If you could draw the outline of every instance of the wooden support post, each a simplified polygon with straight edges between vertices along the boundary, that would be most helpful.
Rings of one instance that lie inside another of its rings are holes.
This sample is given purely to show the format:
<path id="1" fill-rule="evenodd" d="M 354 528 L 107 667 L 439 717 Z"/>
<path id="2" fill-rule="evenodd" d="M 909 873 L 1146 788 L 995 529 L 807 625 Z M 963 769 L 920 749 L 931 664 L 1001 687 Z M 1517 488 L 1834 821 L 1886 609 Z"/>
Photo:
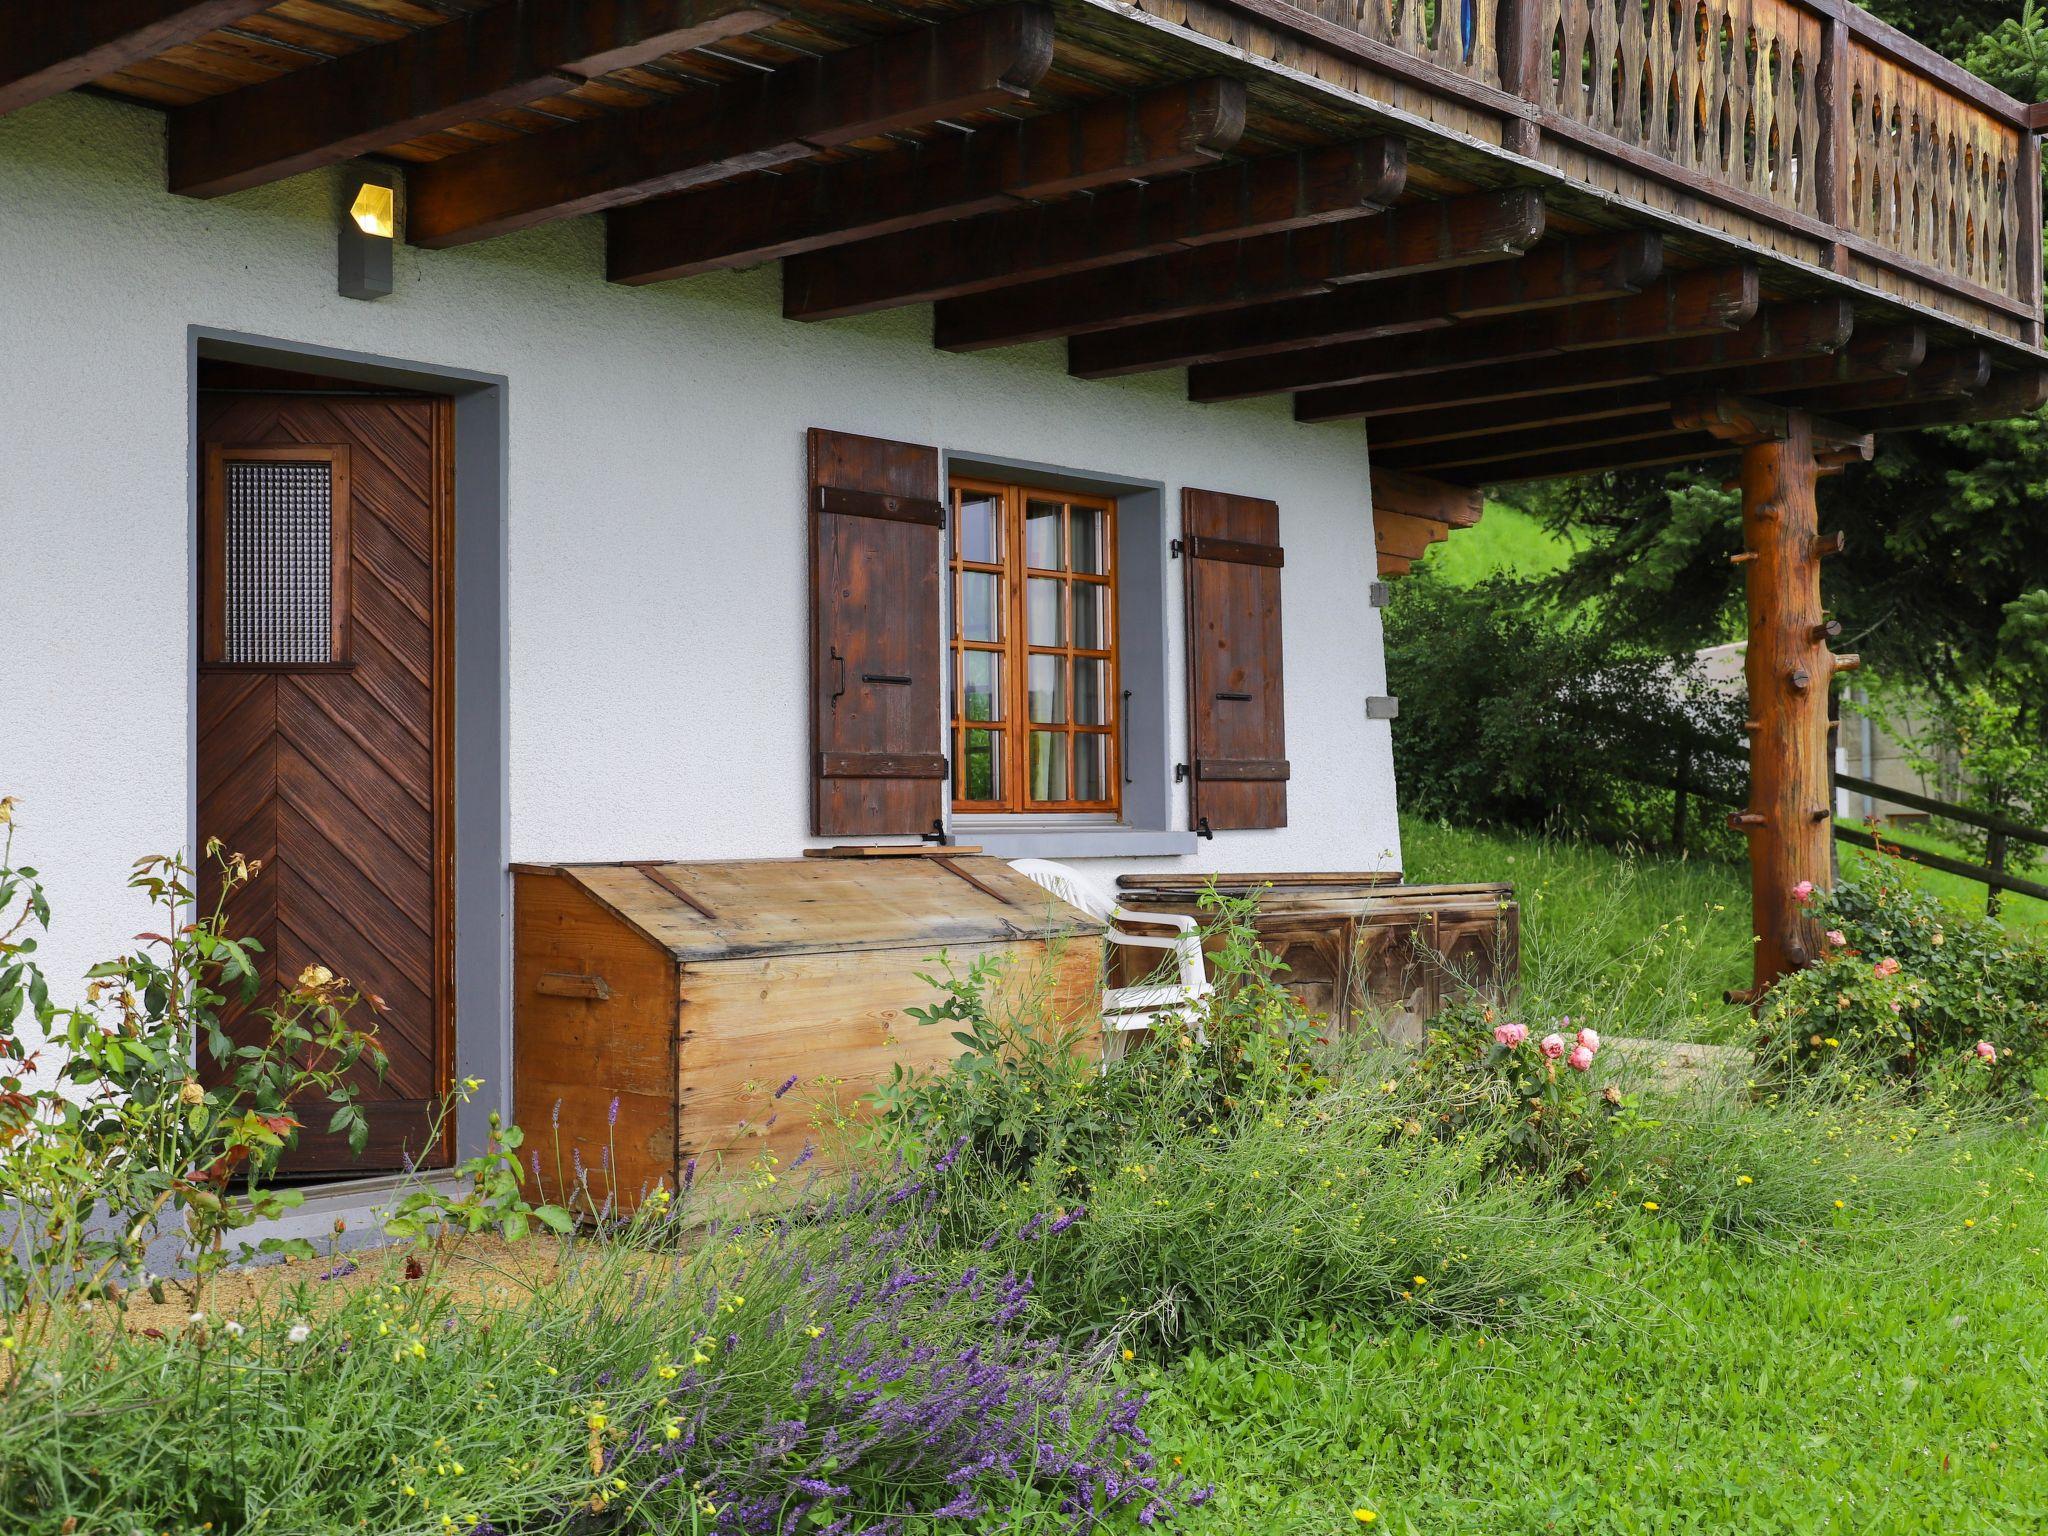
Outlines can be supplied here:
<path id="1" fill-rule="evenodd" d="M 1810 814 L 1814 807 L 1829 805 L 1828 704 L 1832 657 L 1815 635 L 1822 618 L 1816 491 L 1818 475 L 1812 418 L 1797 411 L 1786 414 L 1784 436 L 1751 442 L 1743 448 L 1740 477 L 1745 548 L 1756 557 L 1745 565 L 1748 618 L 1746 673 L 1751 717 L 1758 723 L 1751 742 L 1751 800 L 1743 823 L 1749 834 L 1754 928 L 1754 994 L 1759 994 L 1779 977 L 1809 964 L 1818 952 L 1815 931 L 1794 891 L 1804 881 L 1817 890 L 1831 883 L 1831 824 Z M 1797 685 L 1801 676 L 1822 681 L 1821 687 Z"/>

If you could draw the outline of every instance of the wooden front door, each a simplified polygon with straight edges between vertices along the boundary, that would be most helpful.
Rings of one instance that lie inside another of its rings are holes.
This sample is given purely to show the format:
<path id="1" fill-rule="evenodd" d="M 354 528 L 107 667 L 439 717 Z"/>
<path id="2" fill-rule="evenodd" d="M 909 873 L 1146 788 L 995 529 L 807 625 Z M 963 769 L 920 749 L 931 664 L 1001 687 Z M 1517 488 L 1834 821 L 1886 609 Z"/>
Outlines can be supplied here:
<path id="1" fill-rule="evenodd" d="M 202 391 L 200 408 L 201 528 L 198 834 L 263 865 L 231 901 L 229 930 L 262 942 L 260 1005 L 276 1001 L 278 984 L 317 964 L 348 980 L 365 998 L 353 1017 L 360 1028 L 374 1023 L 389 1064 L 381 1079 L 365 1069 L 359 1081 L 371 1135 L 360 1159 L 326 1129 L 331 1110 L 308 1105 L 300 1144 L 284 1165 L 294 1173 L 369 1171 L 446 1163 L 446 1137 L 429 1146 L 429 1127 L 452 1078 L 452 830 L 450 735 L 452 420 L 448 401 L 430 398 Z M 231 1002 L 226 1032 L 240 1041 L 257 1037 L 259 1024 Z M 210 911 L 219 884 L 203 855 L 201 897 Z"/>

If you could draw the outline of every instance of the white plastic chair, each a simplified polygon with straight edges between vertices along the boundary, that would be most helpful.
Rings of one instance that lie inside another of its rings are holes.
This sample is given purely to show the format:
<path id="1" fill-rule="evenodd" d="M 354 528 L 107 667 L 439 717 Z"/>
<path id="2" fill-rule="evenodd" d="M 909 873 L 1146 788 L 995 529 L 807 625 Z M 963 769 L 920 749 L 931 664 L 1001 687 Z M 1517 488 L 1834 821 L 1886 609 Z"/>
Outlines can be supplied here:
<path id="1" fill-rule="evenodd" d="M 1102 999 L 1105 1057 L 1119 1055 L 1126 1038 L 1132 1033 L 1154 1029 L 1169 1021 L 1202 1036 L 1201 1019 L 1204 1002 L 1212 992 L 1196 920 L 1182 915 L 1134 911 L 1117 904 L 1112 889 L 1070 866 L 1043 859 L 1012 860 L 1009 867 L 1106 926 L 1108 942 L 1126 947 L 1168 950 L 1174 955 L 1176 979 L 1134 986 L 1105 988 Z M 1126 924 L 1174 929 L 1172 937 L 1132 933 Z"/>

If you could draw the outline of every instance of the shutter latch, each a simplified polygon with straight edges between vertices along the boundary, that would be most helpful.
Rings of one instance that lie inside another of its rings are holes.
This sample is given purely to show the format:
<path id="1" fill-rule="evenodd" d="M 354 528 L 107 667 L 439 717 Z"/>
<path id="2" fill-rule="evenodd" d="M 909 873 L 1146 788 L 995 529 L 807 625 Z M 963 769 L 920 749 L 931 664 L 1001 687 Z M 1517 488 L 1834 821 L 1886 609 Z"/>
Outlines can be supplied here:
<path id="1" fill-rule="evenodd" d="M 1170 541 L 1170 553 L 1172 558 L 1180 558 L 1184 552 L 1184 541 L 1179 538 L 1175 538 Z"/>
<path id="2" fill-rule="evenodd" d="M 1206 839 L 1213 840 L 1215 835 L 1206 816 L 1197 818 L 1196 830 L 1197 836 Z"/>

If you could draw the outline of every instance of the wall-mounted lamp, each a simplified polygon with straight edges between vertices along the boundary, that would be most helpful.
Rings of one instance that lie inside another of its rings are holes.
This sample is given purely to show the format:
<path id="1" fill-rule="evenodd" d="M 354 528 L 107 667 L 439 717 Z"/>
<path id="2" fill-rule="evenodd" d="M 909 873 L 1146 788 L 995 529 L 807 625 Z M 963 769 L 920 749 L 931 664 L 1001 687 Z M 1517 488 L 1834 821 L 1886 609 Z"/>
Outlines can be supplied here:
<path id="1" fill-rule="evenodd" d="M 389 167 L 352 167 L 342 183 L 343 206 L 338 229 L 338 291 L 342 296 L 372 301 L 393 292 L 393 251 L 396 239 L 398 210 L 397 171 Z"/>

